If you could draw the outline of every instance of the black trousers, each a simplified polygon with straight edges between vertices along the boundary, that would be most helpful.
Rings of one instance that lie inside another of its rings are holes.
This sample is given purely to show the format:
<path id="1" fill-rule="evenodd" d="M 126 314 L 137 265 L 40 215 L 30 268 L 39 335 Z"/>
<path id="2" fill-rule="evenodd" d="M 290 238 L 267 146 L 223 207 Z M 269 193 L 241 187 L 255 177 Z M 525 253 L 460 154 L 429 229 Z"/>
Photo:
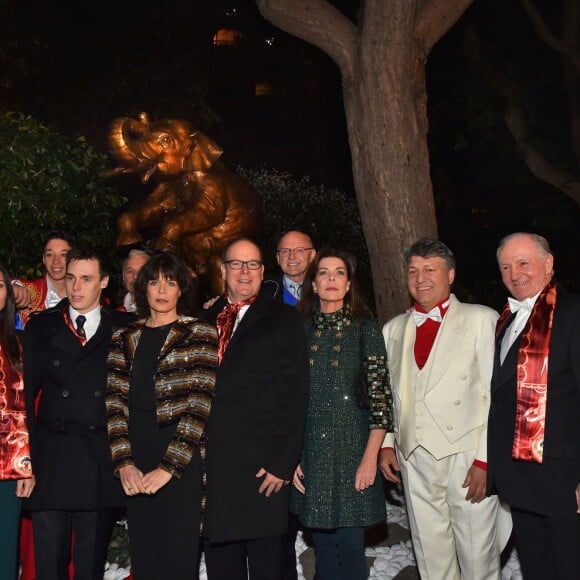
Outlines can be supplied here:
<path id="1" fill-rule="evenodd" d="M 204 543 L 204 553 L 208 580 L 249 580 L 272 580 L 280 580 L 283 576 L 287 544 L 286 535 L 281 535 L 254 540 L 239 541 L 216 544 L 209 543 L 206 539 Z"/>
<path id="2" fill-rule="evenodd" d="M 36 580 L 62 580 L 68 578 L 68 568 L 71 557 L 71 540 L 74 536 L 72 544 L 72 557 L 74 569 L 74 580 L 103 580 L 106 552 L 112 526 L 112 509 L 102 509 L 95 511 L 72 511 L 52 510 L 32 512 L 32 520 L 36 565 Z"/>
<path id="3" fill-rule="evenodd" d="M 568 580 L 580 578 L 580 515 L 574 515 L 570 518 L 561 518 L 546 516 L 512 508 L 512 516 L 514 528 L 516 545 L 524 580 Z"/>
<path id="4" fill-rule="evenodd" d="M 281 580 L 297 580 L 297 560 L 296 556 L 295 545 L 299 528 L 299 519 L 297 515 L 289 512 L 288 523 L 288 531 L 285 537 L 286 539 L 286 554 L 285 567 Z"/>

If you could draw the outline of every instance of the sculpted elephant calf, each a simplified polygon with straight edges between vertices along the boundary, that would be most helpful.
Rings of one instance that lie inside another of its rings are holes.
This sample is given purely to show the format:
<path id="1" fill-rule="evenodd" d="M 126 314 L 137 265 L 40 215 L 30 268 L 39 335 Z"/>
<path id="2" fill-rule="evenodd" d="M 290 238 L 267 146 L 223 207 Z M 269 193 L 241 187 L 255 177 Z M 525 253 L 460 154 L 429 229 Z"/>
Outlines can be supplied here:
<path id="1" fill-rule="evenodd" d="M 258 193 L 242 178 L 226 168 L 219 160 L 224 151 L 207 136 L 194 128 L 187 121 L 170 119 L 150 123 L 144 112 L 136 119 L 129 117 L 118 118 L 112 123 L 109 134 L 110 151 L 120 165 L 107 174 L 138 173 L 145 184 L 153 175 L 158 185 L 145 200 L 136 204 L 117 218 L 117 246 L 125 246 L 144 241 L 144 235 L 152 236 L 151 244 L 154 248 L 174 251 L 187 261 L 197 275 L 208 280 L 210 292 L 214 295 L 223 291 L 219 266 L 221 251 L 231 241 L 241 236 L 253 238 L 259 236 L 261 221 L 261 203 Z"/>

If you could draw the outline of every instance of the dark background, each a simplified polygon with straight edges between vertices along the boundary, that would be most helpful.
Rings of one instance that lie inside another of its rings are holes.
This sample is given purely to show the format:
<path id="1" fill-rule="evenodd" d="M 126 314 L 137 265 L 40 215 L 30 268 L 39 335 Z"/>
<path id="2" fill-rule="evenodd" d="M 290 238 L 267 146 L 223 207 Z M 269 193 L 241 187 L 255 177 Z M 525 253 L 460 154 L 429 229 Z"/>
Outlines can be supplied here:
<path id="1" fill-rule="evenodd" d="M 261 18 L 253 1 L 144 0 L 53 2 L 3 0 L 0 46 L 0 108 L 28 113 L 67 136 L 84 135 L 95 148 L 106 153 L 107 128 L 115 117 L 147 111 L 152 119 L 178 117 L 194 121 L 225 149 L 223 161 L 231 167 L 255 168 L 264 165 L 291 172 L 298 177 L 309 175 L 314 183 L 339 188 L 354 197 L 350 158 L 338 68 L 323 52 L 275 28 Z M 559 162 L 574 166 L 569 151 L 569 120 L 559 58 L 540 42 L 518 1 L 488 0 L 474 3 L 458 23 L 434 48 L 428 63 L 429 144 L 440 237 L 456 252 L 458 263 L 457 285 L 462 296 L 497 306 L 504 299 L 495 262 L 495 248 L 501 236 L 516 230 L 530 230 L 547 235 L 554 248 L 559 278 L 577 287 L 577 250 L 580 240 L 580 209 L 560 191 L 532 177 L 502 119 L 503 100 L 497 83 L 484 75 L 466 59 L 466 35 L 474 29 L 481 40 L 485 56 L 500 78 L 508 76 L 520 82 L 526 97 L 526 108 L 542 147 Z M 560 22 L 559 2 L 540 0 L 536 3 L 555 30 Z M 332 3 L 356 20 L 358 2 L 344 1 Z M 119 180 L 118 185 L 126 195 L 139 186 L 137 180 Z M 328 209 L 340 213 L 340 206 Z"/>

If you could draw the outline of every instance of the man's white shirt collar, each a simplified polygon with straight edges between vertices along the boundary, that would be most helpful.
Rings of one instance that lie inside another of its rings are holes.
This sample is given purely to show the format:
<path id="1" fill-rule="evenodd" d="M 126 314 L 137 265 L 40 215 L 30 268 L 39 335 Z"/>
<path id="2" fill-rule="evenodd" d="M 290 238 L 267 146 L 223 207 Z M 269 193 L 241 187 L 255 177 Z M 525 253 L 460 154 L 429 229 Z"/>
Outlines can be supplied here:
<path id="1" fill-rule="evenodd" d="M 48 275 L 46 275 L 47 291 L 45 302 L 45 308 L 47 309 L 56 306 L 62 299 L 58 294 L 51 281 Z"/>
<path id="2" fill-rule="evenodd" d="M 125 308 L 127 312 L 135 312 L 136 310 L 136 303 L 132 301 L 130 292 L 127 292 L 123 300 L 123 305 Z"/>
<path id="3" fill-rule="evenodd" d="M 285 273 L 283 276 L 283 285 L 295 298 L 300 299 L 302 291 L 302 284 L 294 281 L 289 278 Z"/>
<path id="4" fill-rule="evenodd" d="M 96 332 L 99 326 L 101 318 L 101 307 L 99 304 L 97 307 L 89 312 L 84 314 L 86 320 L 84 327 L 85 332 L 87 341 L 91 339 Z M 69 305 L 69 314 L 74 325 L 76 328 L 76 318 L 81 314 Z"/>

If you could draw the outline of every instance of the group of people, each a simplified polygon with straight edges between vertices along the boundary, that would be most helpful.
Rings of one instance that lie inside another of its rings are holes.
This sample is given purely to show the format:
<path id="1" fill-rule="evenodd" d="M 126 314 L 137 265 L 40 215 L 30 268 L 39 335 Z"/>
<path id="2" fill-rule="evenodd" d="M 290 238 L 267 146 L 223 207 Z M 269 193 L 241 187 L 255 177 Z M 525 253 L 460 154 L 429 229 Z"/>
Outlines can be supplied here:
<path id="1" fill-rule="evenodd" d="M 364 580 L 367 576 L 364 548 L 364 528 L 385 521 L 384 479 L 403 485 L 419 574 L 426 579 L 500 579 L 500 554 L 513 529 L 524 580 L 580 578 L 580 299 L 554 284 L 552 254 L 546 240 L 536 234 L 516 233 L 501 240 L 497 255 L 501 276 L 511 296 L 501 316 L 486 306 L 461 303 L 451 292 L 456 267 L 453 252 L 438 239 L 420 239 L 405 252 L 411 307 L 381 328 L 357 288 L 356 261 L 348 252 L 327 247 L 316 251 L 309 235 L 291 230 L 280 238 L 276 252 L 280 273 L 267 277 L 260 248 L 250 239 L 235 240 L 223 252 L 221 269 L 226 293 L 194 313 L 190 268 L 173 254 L 131 250 L 124 263 L 123 278 L 128 293 L 116 310 L 102 298 L 110 276 L 105 260 L 94 250 L 77 248 L 65 234 L 50 234 L 44 249 L 45 278 L 33 283 L 13 280 L 0 268 L 0 399 L 3 422 L 0 443 L 0 508 L 7 539 L 0 550 L 5 578 L 17 578 L 17 537 L 21 503 L 31 515 L 36 565 L 23 562 L 22 579 L 101 579 L 114 509 L 126 505 L 133 577 L 137 580 L 168 578 L 195 579 L 202 550 L 209 580 L 296 579 L 295 539 L 300 526 L 313 534 L 317 580 Z M 17 308 L 26 330 L 15 331 Z"/>

